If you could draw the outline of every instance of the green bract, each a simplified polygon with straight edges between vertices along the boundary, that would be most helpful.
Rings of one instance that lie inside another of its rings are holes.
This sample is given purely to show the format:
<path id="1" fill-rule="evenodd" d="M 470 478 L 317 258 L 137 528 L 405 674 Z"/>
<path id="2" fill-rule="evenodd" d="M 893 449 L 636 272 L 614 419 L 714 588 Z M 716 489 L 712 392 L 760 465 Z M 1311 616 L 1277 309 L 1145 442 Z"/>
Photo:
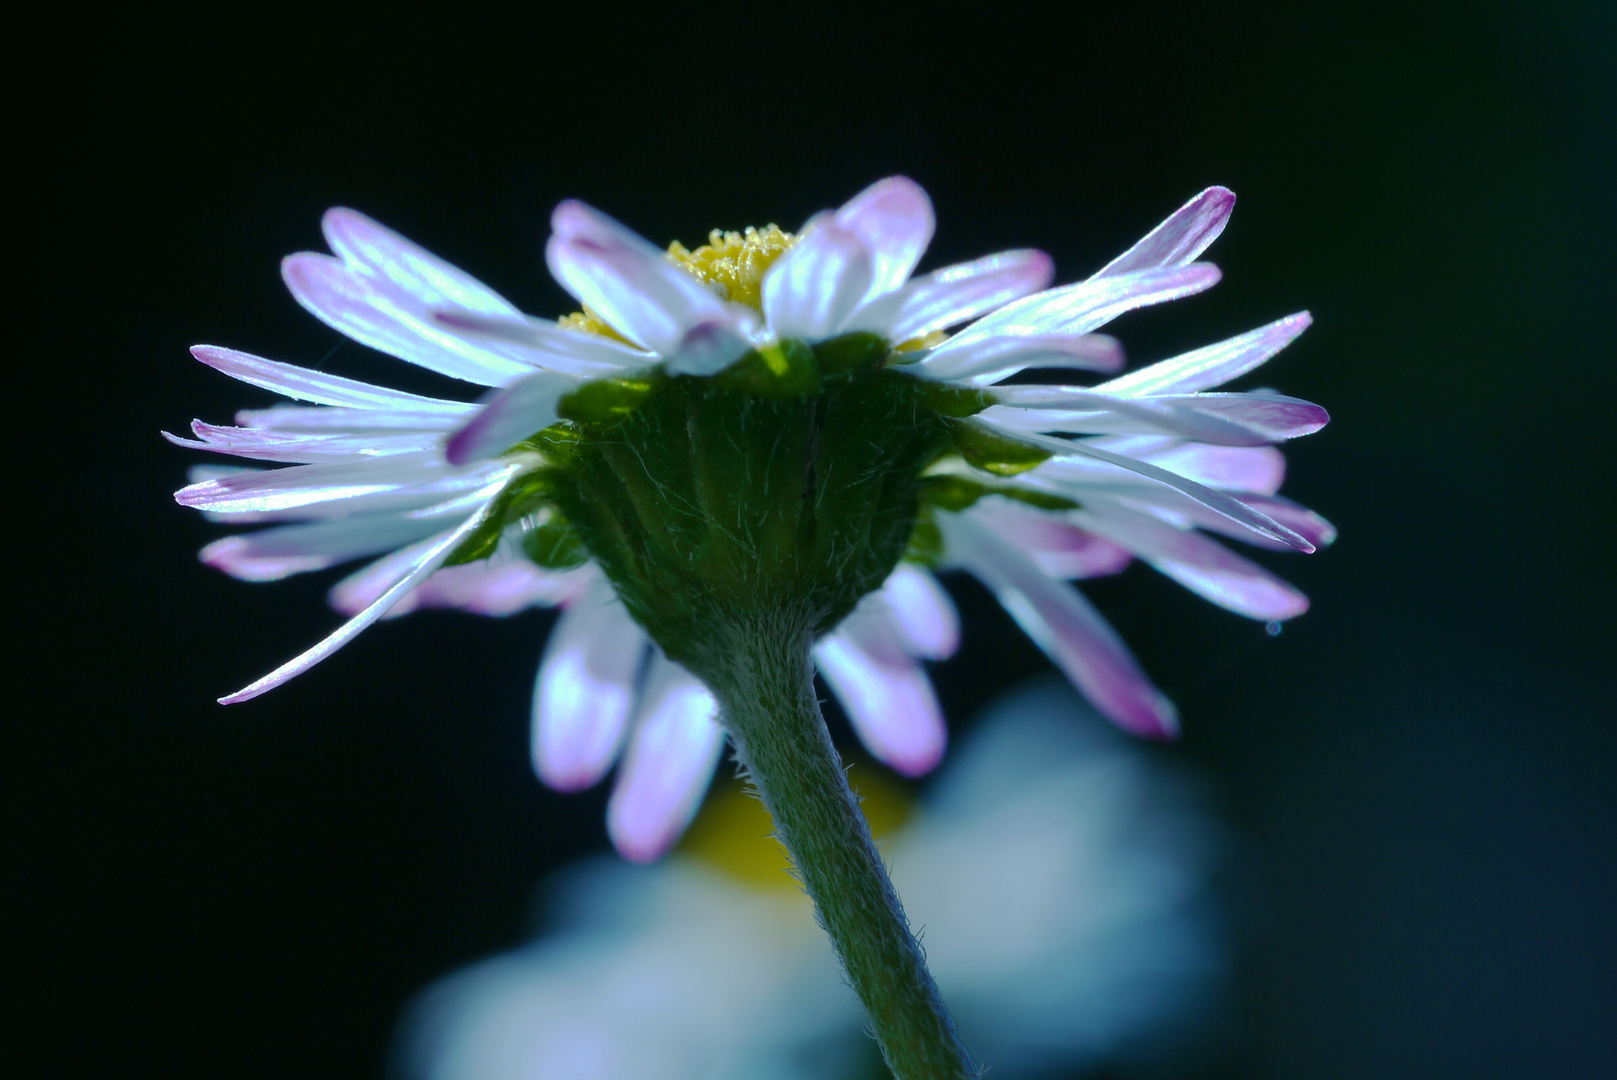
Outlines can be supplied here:
<path id="1" fill-rule="evenodd" d="M 709 668 L 718 625 L 788 610 L 815 637 L 832 629 L 864 595 L 878 589 L 901 557 L 932 563 L 942 554 L 932 508 L 960 509 L 986 494 L 1014 494 L 1009 489 L 956 475 L 926 476 L 928 468 L 947 458 L 999 477 L 1020 474 L 1048 457 L 1047 451 L 997 435 L 967 418 L 994 402 L 989 394 L 912 376 L 892 366 L 897 355 L 875 334 L 851 334 L 812 346 L 793 340 L 754 350 L 714 377 L 670 376 L 660 370 L 586 384 L 559 402 L 561 420 L 511 449 L 536 454 L 544 462 L 509 484 L 480 528 L 456 551 L 453 563 L 487 557 L 513 526 L 520 530 L 522 551 L 538 565 L 561 568 L 596 559 L 633 615 L 671 657 L 700 672 Z"/>

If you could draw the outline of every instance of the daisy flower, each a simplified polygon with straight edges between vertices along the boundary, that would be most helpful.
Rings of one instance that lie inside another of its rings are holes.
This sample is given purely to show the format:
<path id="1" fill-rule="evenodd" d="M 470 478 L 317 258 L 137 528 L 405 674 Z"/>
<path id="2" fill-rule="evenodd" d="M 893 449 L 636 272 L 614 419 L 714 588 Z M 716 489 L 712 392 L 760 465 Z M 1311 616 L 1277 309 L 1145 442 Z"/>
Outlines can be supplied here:
<path id="1" fill-rule="evenodd" d="M 874 755 L 907 774 L 927 771 L 943 754 L 946 728 L 921 662 L 946 657 L 957 646 L 956 616 L 930 570 L 959 567 L 980 578 L 1033 639 L 1109 719 L 1141 736 L 1172 736 L 1176 716 L 1105 621 L 1065 579 L 1108 572 L 1137 557 L 1228 609 L 1265 621 L 1293 617 L 1307 602 L 1292 587 L 1206 536 L 1214 532 L 1266 547 L 1312 551 L 1332 538 L 1328 523 L 1277 495 L 1283 461 L 1273 444 L 1317 430 L 1329 419 L 1319 406 L 1271 392 L 1209 392 L 1265 362 L 1308 326 L 1306 313 L 1091 386 L 1006 380 L 1031 370 L 1117 372 L 1122 349 L 1098 330 L 1120 313 L 1207 290 L 1220 272 L 1198 258 L 1225 227 L 1234 198 L 1210 187 L 1089 278 L 1053 289 L 1050 257 L 1021 249 L 914 275 L 934 229 L 932 205 L 917 184 L 895 176 L 787 234 L 777 227 L 711 234 L 707 246 L 663 250 L 579 201 L 557 206 L 545 255 L 552 274 L 583 309 L 556 322 L 526 316 L 489 288 L 358 213 L 334 209 L 323 222 L 332 253 L 290 256 L 283 276 L 302 305 L 350 338 L 487 391 L 475 404 L 406 394 L 228 350 L 201 346 L 199 360 L 302 403 L 243 413 L 232 427 L 196 423 L 182 445 L 290 466 L 203 476 L 176 496 L 183 505 L 272 527 L 210 544 L 203 559 L 239 576 L 263 580 L 377 554 L 381 558 L 332 590 L 349 621 L 313 648 L 223 701 L 245 701 L 295 676 L 401 605 L 450 605 L 496 614 L 539 602 L 565 608 L 542 659 L 535 694 L 535 764 L 545 781 L 567 789 L 591 784 L 623 757 L 608 816 L 614 842 L 633 859 L 660 855 L 689 822 L 728 735 L 778 827 L 899 1077 L 976 1075 L 931 979 L 818 712 L 811 672 L 821 670 Z"/>
<path id="2" fill-rule="evenodd" d="M 306 309 L 354 340 L 454 379 L 495 389 L 480 403 L 426 398 L 208 345 L 192 350 L 209 367 L 303 403 L 238 413 L 234 428 L 195 422 L 186 446 L 293 467 L 208 472 L 176 497 L 227 522 L 276 524 L 207 545 L 202 560 L 243 580 L 264 581 L 382 554 L 331 591 L 332 604 L 352 618 L 323 642 L 223 702 L 253 698 L 318 663 L 379 618 L 431 605 L 502 615 L 536 604 L 564 609 L 547 645 L 534 696 L 534 761 L 540 778 L 564 791 L 592 785 L 623 755 L 610 817 L 612 837 L 630 858 L 654 858 L 676 838 L 709 780 L 723 742 L 710 695 L 648 639 L 536 478 L 554 463 L 541 437 L 593 390 L 609 417 L 657 378 L 721 376 L 746 355 L 777 385 L 797 375 L 782 344 L 881 341 L 882 368 L 949 397 L 953 441 L 925 465 L 906 559 L 813 649 L 817 665 L 872 754 L 909 776 L 927 772 L 945 751 L 946 725 L 921 663 L 951 656 L 958 644 L 958 617 L 929 568 L 964 568 L 989 585 L 1022 627 L 1108 717 L 1139 735 L 1171 735 L 1175 716 L 1108 625 L 1066 580 L 1112 573 L 1138 557 L 1221 606 L 1262 621 L 1290 618 L 1308 606 L 1297 590 L 1206 536 L 1211 531 L 1264 547 L 1311 550 L 1334 536 L 1328 522 L 1276 495 L 1285 464 L 1273 443 L 1317 430 L 1328 418 L 1318 406 L 1272 393 L 1208 393 L 1273 356 L 1309 324 L 1307 313 L 1089 387 L 1000 382 L 1029 368 L 1116 370 L 1123 360 L 1118 343 L 1094 332 L 1123 311 L 1204 290 L 1219 271 L 1196 259 L 1225 226 L 1234 198 L 1211 187 L 1088 280 L 1050 290 L 1051 260 L 1037 251 L 1011 251 L 912 277 L 934 229 L 930 203 L 916 184 L 893 177 L 810 221 L 796 237 L 777 229 L 719 234 L 697 252 L 659 250 L 604 215 L 574 201 L 557 208 L 547 255 L 552 272 L 588 313 L 555 322 L 527 317 L 491 289 L 354 210 L 332 209 L 322 223 L 333 254 L 294 254 L 282 264 L 287 287 Z"/>

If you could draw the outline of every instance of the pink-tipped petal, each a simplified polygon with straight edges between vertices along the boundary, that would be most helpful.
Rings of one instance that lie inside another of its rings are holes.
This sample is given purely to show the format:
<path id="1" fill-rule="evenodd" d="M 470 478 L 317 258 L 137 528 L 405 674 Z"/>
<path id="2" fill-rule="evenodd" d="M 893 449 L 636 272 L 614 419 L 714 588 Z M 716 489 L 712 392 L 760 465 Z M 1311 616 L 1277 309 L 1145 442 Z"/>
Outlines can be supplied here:
<path id="1" fill-rule="evenodd" d="M 536 606 L 550 607 L 573 602 L 581 596 L 593 579 L 595 571 L 588 566 L 564 571 L 542 569 L 522 557 L 502 558 L 497 556 L 475 562 L 441 568 L 412 592 L 416 605 L 422 608 L 449 608 L 487 616 L 502 617 Z"/>
<path id="2" fill-rule="evenodd" d="M 634 697 L 634 686 L 648 640 L 604 579 L 596 579 L 585 594 L 566 608 L 549 636 L 535 687 L 533 715 L 533 759 L 537 774 L 548 785 L 559 790 L 576 790 L 593 784 L 607 771 L 618 754 Z"/>
<path id="3" fill-rule="evenodd" d="M 1235 203 L 1234 193 L 1225 188 L 1213 185 L 1198 194 L 1129 249 L 1097 273 L 1096 278 L 1119 275 L 1146 269 L 1187 264 L 1197 258 L 1223 231 Z"/>
<path id="4" fill-rule="evenodd" d="M 1073 524 L 1058 514 L 1042 511 L 1008 498 L 992 497 L 982 500 L 964 512 L 1028 555 L 1043 573 L 1055 578 L 1072 579 L 1105 576 L 1121 572 L 1134 558 L 1127 550 Z"/>
<path id="5" fill-rule="evenodd" d="M 616 221 L 578 201 L 560 203 L 551 219 L 555 232 L 546 247 L 547 265 L 559 283 L 625 337 L 664 356 L 675 373 L 712 374 L 750 349 L 749 337 L 757 322 L 750 309 L 723 301 L 710 288 L 670 261 L 660 251 Z"/>
<path id="6" fill-rule="evenodd" d="M 327 211 L 322 220 L 322 231 L 333 252 L 350 266 L 376 276 L 428 306 L 451 305 L 487 315 L 519 315 L 518 310 L 488 286 L 358 211 L 338 206 Z"/>
<path id="7" fill-rule="evenodd" d="M 929 353 L 917 366 L 936 378 L 961 379 L 983 374 L 981 363 L 959 362 L 951 358 L 992 337 L 1075 336 L 1092 332 L 1117 316 L 1134 309 L 1191 295 L 1213 286 L 1221 274 L 1214 265 L 1199 263 L 1141 271 L 1082 282 L 1038 293 L 1011 304 L 975 322 Z"/>
<path id="8" fill-rule="evenodd" d="M 445 447 L 446 459 L 453 465 L 464 465 L 480 459 L 494 457 L 558 420 L 557 405 L 562 396 L 577 388 L 579 384 L 572 376 L 544 371 L 531 374 L 487 395 L 481 403 L 480 411 L 449 439 Z"/>
<path id="9" fill-rule="evenodd" d="M 917 362 L 901 369 L 921 376 L 950 381 L 963 381 L 975 386 L 987 386 L 1027 369 L 1061 369 L 1112 372 L 1123 367 L 1124 354 L 1121 344 L 1113 337 L 1098 332 L 1074 336 L 1050 335 L 1021 335 L 987 336 L 957 347 L 952 340 L 925 355 Z M 944 349 L 944 357 L 934 360 L 932 354 Z"/>
<path id="10" fill-rule="evenodd" d="M 859 737 L 874 756 L 906 776 L 919 776 L 929 771 L 941 760 L 947 741 L 947 731 L 937 699 L 924 669 L 904 648 L 884 605 L 866 601 L 813 648 L 818 668 L 843 705 Z"/>
<path id="11" fill-rule="evenodd" d="M 1284 454 L 1274 447 L 1221 447 L 1150 436 L 1095 439 L 1088 443 L 1095 448 L 1138 459 L 1166 469 L 1197 483 L 1227 491 L 1272 495 L 1279 489 L 1286 473 Z"/>
<path id="12" fill-rule="evenodd" d="M 890 610 L 893 625 L 907 651 L 916 657 L 933 660 L 944 659 L 954 654 L 960 644 L 960 627 L 958 613 L 949 595 L 929 572 L 912 564 L 900 562 L 884 583 L 880 594 Z"/>
<path id="13" fill-rule="evenodd" d="M 633 862 L 651 862 L 662 856 L 679 838 L 692 819 L 720 759 L 724 738 L 717 720 L 717 703 L 704 685 L 656 649 L 631 738 L 606 811 L 608 830 L 616 850 Z"/>
<path id="14" fill-rule="evenodd" d="M 178 437 L 166 432 L 161 433 L 166 440 L 178 446 L 255 459 L 294 463 L 318 463 L 382 457 L 427 450 L 435 447 L 441 437 L 438 432 L 414 432 L 406 434 L 381 435 L 374 433 L 341 434 L 327 433 L 311 434 L 213 425 L 197 420 L 191 424 L 196 440 Z"/>
<path id="15" fill-rule="evenodd" d="M 761 289 L 762 305 L 769 327 L 777 337 L 817 341 L 841 333 L 848 318 L 870 289 L 873 270 L 872 255 L 855 232 L 824 220 L 781 257 L 764 276 Z"/>
<path id="16" fill-rule="evenodd" d="M 335 257 L 305 252 L 288 256 L 282 263 L 282 277 L 298 303 L 330 326 L 356 341 L 441 374 L 485 386 L 499 385 L 532 371 L 530 366 L 448 331 L 432 317 L 430 307 L 395 284 L 354 267 Z"/>
<path id="17" fill-rule="evenodd" d="M 1127 396 L 1139 396 L 1194 392 L 1218 386 L 1260 366 L 1288 345 L 1311 324 L 1311 315 L 1305 310 L 1244 334 L 1133 371 L 1094 388 L 1097 392 Z"/>
<path id="18" fill-rule="evenodd" d="M 1076 388 L 1019 386 L 1006 388 L 996 393 L 1005 404 L 990 407 L 977 415 L 979 420 L 1008 430 L 1033 433 L 1114 434 L 1159 434 L 1220 445 L 1250 446 L 1267 444 L 1271 440 L 1263 433 L 1226 417 L 1209 413 L 1186 403 L 1109 397 Z M 1022 407 L 1021 401 L 1060 400 L 1068 408 Z"/>
<path id="19" fill-rule="evenodd" d="M 419 551 L 407 572 L 371 604 L 318 644 L 240 691 L 219 699 L 221 704 L 233 704 L 252 699 L 288 681 L 327 658 L 388 612 L 391 607 L 417 584 L 435 571 L 461 541 L 482 522 L 482 513 L 471 516 L 457 528 L 442 535 Z"/>
<path id="20" fill-rule="evenodd" d="M 1056 455 L 1088 457 L 1134 473 L 1168 486 L 1256 533 L 1305 552 L 1313 552 L 1314 546 L 1301 536 L 1225 492 L 1207 487 L 1160 466 L 1103 449 L 1096 445 L 1082 441 L 1068 441 L 1024 432 L 1015 434 L 1017 438 L 1049 450 Z M 1064 479 L 1060 470 L 1045 470 L 1044 475 L 1059 483 Z M 1081 494 L 1081 487 L 1072 487 L 1074 491 Z M 1214 448 L 1219 449 L 1250 449 L 1246 448 Z"/>
<path id="21" fill-rule="evenodd" d="M 304 510 L 323 503 L 341 515 L 374 511 L 422 507 L 479 489 L 491 480 L 490 466 L 458 472 L 446 469 L 436 451 L 396 454 L 387 458 L 318 463 L 257 472 L 234 473 L 187 486 L 175 494 L 177 503 L 216 513 L 256 513 Z"/>
<path id="22" fill-rule="evenodd" d="M 864 301 L 897 289 L 906 281 L 929 244 L 935 227 L 935 215 L 929 198 L 918 184 L 902 176 L 894 176 L 872 184 L 836 211 L 833 218 L 836 224 L 853 232 L 873 257 L 873 272 Z"/>
<path id="23" fill-rule="evenodd" d="M 436 536 L 395 550 L 340 580 L 328 590 L 327 601 L 332 608 L 342 614 L 352 616 L 369 607 L 412 571 L 422 553 L 438 541 Z M 396 618 L 415 610 L 418 605 L 417 593 L 413 590 L 395 601 L 386 616 Z"/>
<path id="24" fill-rule="evenodd" d="M 189 350 L 197 360 L 231 377 L 294 399 L 330 406 L 341 406 L 359 409 L 397 409 L 453 415 L 471 410 L 468 404 L 419 396 L 260 357 L 237 350 L 207 345 L 198 345 Z"/>
<path id="25" fill-rule="evenodd" d="M 1285 620 L 1301 614 L 1309 607 L 1307 597 L 1280 578 L 1202 535 L 1177 528 L 1149 515 L 1127 510 L 1114 504 L 1098 503 L 1072 514 L 1073 520 L 1122 546 L 1199 595 L 1235 613 L 1259 620 Z"/>
<path id="26" fill-rule="evenodd" d="M 1054 661 L 1101 712 L 1127 731 L 1150 738 L 1170 738 L 1178 733 L 1176 714 L 1172 704 L 1151 684 L 1117 634 L 1075 589 L 1042 573 L 1023 553 L 966 514 L 942 513 L 937 516 L 948 546 L 948 557 L 985 583 L 1032 640 Z"/>
<path id="27" fill-rule="evenodd" d="M 847 329 L 875 332 L 897 343 L 966 322 L 1047 287 L 1053 274 L 1053 263 L 1047 254 L 1033 249 L 1003 252 L 970 262 L 947 267 L 915 279 L 861 307 L 848 322 Z"/>
<path id="28" fill-rule="evenodd" d="M 1285 525 L 1314 544 L 1316 548 L 1323 548 L 1333 543 L 1338 534 L 1334 525 L 1317 513 L 1289 499 L 1275 495 L 1266 495 L 1243 493 L 1236 496 L 1264 514 Z"/>
<path id="29" fill-rule="evenodd" d="M 474 411 L 474 405 L 466 402 L 460 410 L 429 410 L 280 405 L 265 409 L 238 410 L 234 417 L 239 425 L 264 431 L 310 434 L 340 434 L 349 435 L 418 432 L 448 434 L 461 425 Z"/>
<path id="30" fill-rule="evenodd" d="M 418 541 L 442 529 L 442 521 L 384 514 L 362 515 L 328 521 L 275 527 L 248 534 L 225 537 L 206 545 L 198 555 L 202 562 L 244 581 L 274 581 L 292 574 L 323 569 Z"/>

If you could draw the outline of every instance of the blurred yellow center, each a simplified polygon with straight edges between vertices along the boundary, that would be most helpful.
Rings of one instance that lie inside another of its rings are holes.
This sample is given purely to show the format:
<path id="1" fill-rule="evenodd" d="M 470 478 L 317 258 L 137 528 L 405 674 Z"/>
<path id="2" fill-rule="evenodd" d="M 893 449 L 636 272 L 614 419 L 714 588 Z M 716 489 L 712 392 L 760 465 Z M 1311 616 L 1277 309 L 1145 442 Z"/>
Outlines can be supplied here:
<path id="1" fill-rule="evenodd" d="M 760 800 L 748 792 L 739 779 L 717 784 L 679 846 L 682 853 L 716 869 L 745 886 L 761 891 L 796 892 L 800 889 L 784 847 L 775 837 L 773 821 Z M 861 807 L 877 842 L 897 833 L 911 813 L 912 798 L 902 787 L 873 770 L 854 767 L 848 779 L 862 799 Z"/>

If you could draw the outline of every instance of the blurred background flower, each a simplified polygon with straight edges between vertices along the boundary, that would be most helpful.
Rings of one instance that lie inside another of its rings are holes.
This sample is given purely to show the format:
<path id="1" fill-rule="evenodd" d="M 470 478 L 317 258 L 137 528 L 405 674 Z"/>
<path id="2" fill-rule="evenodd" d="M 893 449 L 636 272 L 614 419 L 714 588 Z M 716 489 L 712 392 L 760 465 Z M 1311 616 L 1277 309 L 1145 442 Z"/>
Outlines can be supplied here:
<path id="1" fill-rule="evenodd" d="M 1195 786 L 1146 749 L 1122 740 L 1065 685 L 1042 680 L 992 705 L 960 752 L 926 788 L 919 802 L 879 772 L 855 766 L 853 778 L 939 983 L 974 1054 L 1000 1077 L 1065 1075 L 1138 1052 L 1147 1038 L 1157 1053 L 1193 1032 L 1216 999 L 1227 953 L 1209 883 L 1224 844 Z M 546 932 L 531 944 L 442 980 L 415 1004 L 401 1033 L 399 1059 L 405 1075 L 422 1080 L 823 1080 L 885 1075 L 862 1018 L 756 801 L 733 783 L 708 805 L 676 855 L 648 869 L 600 858 L 569 868 L 552 886 Z"/>

